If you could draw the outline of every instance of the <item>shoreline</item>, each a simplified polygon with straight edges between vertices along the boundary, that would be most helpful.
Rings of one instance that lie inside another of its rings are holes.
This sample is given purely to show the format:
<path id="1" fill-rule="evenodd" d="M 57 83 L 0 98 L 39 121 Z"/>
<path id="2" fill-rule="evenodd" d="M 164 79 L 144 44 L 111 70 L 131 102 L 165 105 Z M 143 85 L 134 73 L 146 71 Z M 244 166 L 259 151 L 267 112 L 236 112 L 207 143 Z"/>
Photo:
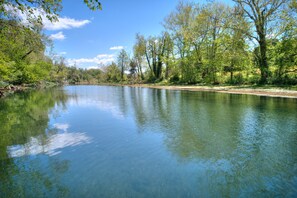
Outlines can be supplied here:
<path id="1" fill-rule="evenodd" d="M 220 93 L 234 94 L 247 95 L 264 96 L 269 97 L 288 98 L 297 99 L 297 90 L 292 90 L 286 89 L 279 87 L 257 87 L 253 88 L 249 86 L 243 87 L 245 86 L 218 86 L 196 85 L 169 85 L 147 84 L 122 84 L 104 83 L 100 84 L 87 84 L 90 85 L 113 86 L 141 87 L 142 88 L 162 89 L 166 90 L 187 91 L 213 92 Z M 22 86 L 13 86 L 13 85 L 8 88 L 0 88 L 0 98 L 3 98 L 16 92 L 20 92 L 31 89 L 30 87 Z M 85 84 L 75 84 L 78 85 L 87 85 Z"/>
<path id="2" fill-rule="evenodd" d="M 4 87 L 0 87 L 0 99 L 8 96 L 18 92 L 22 92 L 30 90 L 39 89 L 45 89 L 57 86 L 59 85 L 55 83 L 46 83 L 48 82 L 41 84 L 23 85 L 8 85 Z"/>
<path id="3" fill-rule="evenodd" d="M 236 94 L 249 95 L 264 96 L 269 97 L 290 98 L 297 99 L 297 90 L 291 90 L 283 89 L 279 87 L 271 88 L 262 88 L 264 87 L 256 88 L 245 87 L 227 86 L 202 86 L 196 85 L 196 86 L 174 85 L 164 85 L 142 84 L 135 84 L 133 85 L 123 85 L 121 86 L 138 87 L 148 88 L 161 89 L 171 90 L 190 91 L 197 91 L 212 92 L 221 93 Z"/>
<path id="4" fill-rule="evenodd" d="M 13 94 L 17 92 L 21 92 L 26 90 L 29 88 L 22 86 L 13 85 L 9 85 L 3 88 L 0 88 L 0 98 L 4 98 L 8 96 L 9 95 Z"/>

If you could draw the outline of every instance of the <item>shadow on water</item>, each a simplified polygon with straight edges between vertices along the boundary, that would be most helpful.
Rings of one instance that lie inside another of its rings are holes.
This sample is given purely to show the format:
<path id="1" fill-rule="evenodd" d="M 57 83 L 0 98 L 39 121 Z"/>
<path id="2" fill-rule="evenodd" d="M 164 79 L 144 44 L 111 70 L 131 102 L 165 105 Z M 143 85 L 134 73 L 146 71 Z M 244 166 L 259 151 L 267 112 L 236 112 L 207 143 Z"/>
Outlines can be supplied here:
<path id="1" fill-rule="evenodd" d="M 0 120 L 1 124 L 0 133 L 0 197 L 47 197 L 51 195 L 62 196 L 67 195 L 67 188 L 59 183 L 59 176 L 67 170 L 69 166 L 69 162 L 65 160 L 60 161 L 58 158 L 51 158 L 44 156 L 39 158 L 24 154 L 18 157 L 12 158 L 9 148 L 15 145 L 26 145 L 34 138 L 39 140 L 38 144 L 41 146 L 46 144 L 48 136 L 57 132 L 53 129 L 49 129 L 48 125 L 50 112 L 55 106 L 59 106 L 63 109 L 67 100 L 67 95 L 61 90 L 48 90 L 19 93 L 7 98 L 0 100 Z M 45 170 L 45 163 L 48 168 Z M 23 149 L 26 153 L 26 148 Z"/>

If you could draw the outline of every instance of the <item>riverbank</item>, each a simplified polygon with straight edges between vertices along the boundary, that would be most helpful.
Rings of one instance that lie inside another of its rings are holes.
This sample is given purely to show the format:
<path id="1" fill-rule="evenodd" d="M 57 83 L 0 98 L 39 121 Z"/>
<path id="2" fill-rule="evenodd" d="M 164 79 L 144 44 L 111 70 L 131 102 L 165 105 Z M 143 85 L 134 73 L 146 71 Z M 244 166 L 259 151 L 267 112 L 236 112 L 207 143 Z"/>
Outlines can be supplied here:
<path id="1" fill-rule="evenodd" d="M 198 86 L 172 85 L 168 85 L 146 84 L 135 84 L 133 85 L 128 85 L 126 86 L 135 87 L 142 87 L 159 89 L 176 90 L 197 91 L 201 91 L 216 92 L 220 93 L 237 94 L 257 95 L 258 96 L 278 97 L 285 98 L 296 98 L 297 100 L 297 88 L 292 86 L 292 90 L 291 90 L 287 88 L 263 86 L 262 87 L 242 86 Z"/>
<path id="2" fill-rule="evenodd" d="M 59 84 L 50 82 L 44 82 L 36 84 L 31 84 L 15 85 L 9 84 L 2 87 L 0 87 L 0 98 L 3 98 L 9 95 L 13 94 L 17 92 L 21 92 L 34 89 L 40 89 L 49 88 L 57 86 L 59 86 Z"/>
<path id="3" fill-rule="evenodd" d="M 29 88 L 23 86 L 9 85 L 1 88 L 0 86 L 0 98 L 6 97 L 8 95 L 12 94 L 16 92 L 24 91 L 25 90 Z"/>
<path id="4" fill-rule="evenodd" d="M 252 95 L 272 97 L 291 98 L 297 98 L 297 86 L 291 87 L 287 87 L 281 88 L 283 87 L 267 86 L 215 86 L 193 85 L 172 85 L 150 84 L 117 84 L 103 83 L 97 85 L 114 86 L 122 86 L 137 87 L 141 87 L 159 89 L 174 90 L 195 91 L 216 92 L 220 93 L 237 94 L 241 94 Z M 0 98 L 1 98 L 14 93 L 17 92 L 29 90 L 31 89 L 46 88 L 57 86 L 58 85 L 54 83 L 38 85 L 34 87 L 21 85 L 23 86 L 8 85 L 10 86 L 0 88 Z M 91 84 L 94 85 L 96 84 Z"/>

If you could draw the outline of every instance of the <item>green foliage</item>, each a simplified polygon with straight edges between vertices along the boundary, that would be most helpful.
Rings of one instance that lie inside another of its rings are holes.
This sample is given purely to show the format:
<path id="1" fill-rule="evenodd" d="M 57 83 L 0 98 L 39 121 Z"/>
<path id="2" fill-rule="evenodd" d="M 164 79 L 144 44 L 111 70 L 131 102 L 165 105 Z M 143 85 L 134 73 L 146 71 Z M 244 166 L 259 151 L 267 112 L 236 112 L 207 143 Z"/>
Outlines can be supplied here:
<path id="1" fill-rule="evenodd" d="M 80 74 L 78 78 L 75 77 L 76 74 L 71 74 L 66 67 L 64 59 L 53 61 L 44 55 L 44 53 L 48 39 L 42 32 L 42 18 L 41 14 L 45 13 L 46 17 L 51 21 L 55 21 L 58 19 L 58 15 L 62 8 L 62 0 L 38 0 L 34 1 L 28 0 L 4 0 L 0 2 L 0 81 L 5 81 L 9 83 L 19 84 L 38 83 L 44 81 L 52 81 L 58 83 L 64 83 L 69 78 L 71 82 L 88 81 L 92 75 L 87 72 L 79 72 L 85 74 Z M 101 9 L 101 3 L 97 0 L 84 0 L 84 3 L 92 10 L 96 10 Z M 21 23 L 21 19 L 14 13 L 19 12 L 25 15 L 30 24 L 29 26 L 26 26 Z"/>
<path id="2" fill-rule="evenodd" d="M 71 84 L 94 84 L 98 83 L 101 77 L 101 75 L 102 71 L 98 69 L 88 69 L 90 70 L 84 69 L 79 69 L 75 67 L 69 67 L 65 69 L 67 70 L 67 76 L 66 81 Z"/>
<path id="3" fill-rule="evenodd" d="M 157 36 L 151 36 L 145 37 L 137 33 L 132 57 L 130 58 L 124 49 L 119 53 L 117 62 L 98 69 L 87 70 L 74 67 L 67 67 L 64 58 L 52 60 L 44 55 L 47 39 L 43 34 L 40 24 L 32 19 L 30 27 L 26 27 L 14 18 L 9 16 L 9 12 L 3 8 L 8 5 L 15 10 L 21 11 L 29 17 L 38 9 L 43 8 L 50 20 L 54 20 L 61 9 L 61 0 L 29 1 L 5 0 L 0 2 L 0 62 L 0 81 L 17 84 L 39 83 L 45 81 L 50 81 L 61 84 L 66 83 L 74 84 L 83 83 L 93 84 L 100 82 L 124 82 L 128 79 L 130 83 L 147 81 L 156 82 L 163 80 L 167 82 L 188 84 L 205 83 L 213 84 L 224 83 L 236 84 L 251 83 L 296 84 L 297 74 L 297 38 L 296 1 L 269 1 L 258 1 L 254 4 L 249 0 L 244 4 L 240 1 L 234 0 L 235 6 L 229 6 L 219 2 L 209 2 L 205 4 L 192 3 L 181 1 L 173 12 L 165 19 L 164 24 L 166 31 Z M 92 10 L 101 9 L 101 3 L 97 0 L 84 0 L 85 4 Z M 251 13 L 251 8 L 259 9 L 261 13 Z M 264 21 L 259 21 L 260 15 Z M 131 73 L 126 75 L 127 70 Z"/>
<path id="4" fill-rule="evenodd" d="M 254 2 L 249 0 L 245 2 L 234 0 L 235 6 L 229 6 L 216 1 L 211 1 L 206 4 L 198 4 L 181 1 L 173 12 L 165 19 L 164 24 L 166 31 L 166 36 L 144 38 L 144 36 L 137 34 L 134 49 L 134 56 L 145 62 L 147 67 L 146 74 L 147 81 L 152 82 L 162 79 L 175 83 L 191 84 L 202 83 L 216 84 L 221 83 L 239 84 L 248 83 L 289 83 L 294 84 L 296 81 L 297 70 L 296 53 L 297 49 L 296 39 L 297 31 L 296 14 L 297 10 L 295 1 L 275 1 L 266 0 Z M 256 12 L 252 12 L 252 10 L 259 10 Z"/>
<path id="5" fill-rule="evenodd" d="M 121 72 L 121 79 L 123 82 L 124 78 L 124 71 L 128 68 L 129 62 L 129 60 L 130 62 L 129 57 L 127 53 L 123 48 L 118 55 L 117 59 L 119 68 Z"/>
<path id="6" fill-rule="evenodd" d="M 42 20 L 41 9 L 45 14 L 46 18 L 51 21 L 56 21 L 58 20 L 58 16 L 60 12 L 62 9 L 62 0 L 20 0 L 1 0 L 0 3 L 0 16 L 2 15 L 7 18 L 8 17 L 18 20 L 18 17 L 13 13 L 20 12 L 26 15 L 29 22 L 34 23 L 42 24 Z M 89 9 L 93 11 L 102 9 L 102 7 L 101 3 L 97 0 L 83 0 L 86 5 L 87 5 Z"/>
<path id="7" fill-rule="evenodd" d="M 235 74 L 232 78 L 232 79 L 230 78 L 227 82 L 230 84 L 235 85 L 239 85 L 244 84 L 245 80 L 242 74 L 240 73 Z"/>
<path id="8" fill-rule="evenodd" d="M 97 0 L 84 0 L 84 2 L 89 8 L 90 9 L 94 11 L 97 10 L 101 10 L 102 8 L 102 7 L 101 3 Z"/>
<path id="9" fill-rule="evenodd" d="M 103 72 L 101 76 L 100 77 L 100 81 L 103 82 L 107 82 L 111 83 L 113 82 L 117 83 L 121 81 L 122 79 L 121 75 L 121 71 L 118 66 L 114 63 L 112 63 L 112 64 L 103 68 Z"/>

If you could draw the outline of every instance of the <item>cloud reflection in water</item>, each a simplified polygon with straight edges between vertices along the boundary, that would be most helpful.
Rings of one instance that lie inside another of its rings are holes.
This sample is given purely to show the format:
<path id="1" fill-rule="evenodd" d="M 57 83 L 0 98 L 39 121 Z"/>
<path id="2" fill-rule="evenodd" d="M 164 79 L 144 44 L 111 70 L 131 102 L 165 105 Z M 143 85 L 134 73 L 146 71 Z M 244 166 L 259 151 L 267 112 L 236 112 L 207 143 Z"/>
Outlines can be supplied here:
<path id="1" fill-rule="evenodd" d="M 114 103 L 98 99 L 94 99 L 82 98 L 82 96 L 79 100 L 71 99 L 68 100 L 68 104 L 74 106 L 87 107 L 99 109 L 99 110 L 111 113 L 114 118 L 122 120 L 124 118 L 124 114 L 121 111 L 118 106 L 114 105 Z"/>
<path id="2" fill-rule="evenodd" d="M 8 148 L 8 152 L 11 158 L 12 157 L 21 157 L 26 155 L 30 155 L 45 154 L 52 156 L 61 153 L 61 149 L 68 147 L 72 147 L 80 145 L 90 143 L 92 138 L 88 137 L 85 133 L 75 132 L 77 133 L 70 133 L 66 131 L 69 127 L 69 125 L 67 124 L 54 124 L 55 128 L 64 131 L 63 133 L 53 134 L 54 135 L 49 135 L 45 141 L 42 137 L 36 137 L 38 138 L 32 137 L 29 142 L 23 145 L 17 145 L 9 146 Z"/>

